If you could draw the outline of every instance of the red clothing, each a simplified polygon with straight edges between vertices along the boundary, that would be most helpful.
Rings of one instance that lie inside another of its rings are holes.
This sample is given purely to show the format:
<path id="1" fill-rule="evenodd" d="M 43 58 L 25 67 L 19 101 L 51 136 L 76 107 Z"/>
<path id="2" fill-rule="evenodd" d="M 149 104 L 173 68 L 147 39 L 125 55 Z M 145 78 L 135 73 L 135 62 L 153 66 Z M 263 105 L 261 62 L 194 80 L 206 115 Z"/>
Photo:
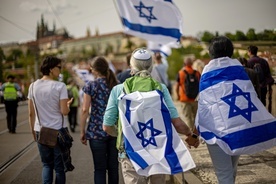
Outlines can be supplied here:
<path id="1" fill-rule="evenodd" d="M 177 81 L 179 86 L 179 87 L 177 92 L 179 96 L 179 101 L 184 102 L 193 102 L 195 99 L 188 98 L 185 93 L 185 83 L 186 75 L 184 71 L 184 69 L 190 74 L 191 74 L 195 71 L 194 70 L 191 66 L 186 66 L 182 68 L 178 73 Z M 196 76 L 198 80 L 200 80 L 200 76 L 201 76 L 199 72 L 197 70 L 196 72 Z"/>

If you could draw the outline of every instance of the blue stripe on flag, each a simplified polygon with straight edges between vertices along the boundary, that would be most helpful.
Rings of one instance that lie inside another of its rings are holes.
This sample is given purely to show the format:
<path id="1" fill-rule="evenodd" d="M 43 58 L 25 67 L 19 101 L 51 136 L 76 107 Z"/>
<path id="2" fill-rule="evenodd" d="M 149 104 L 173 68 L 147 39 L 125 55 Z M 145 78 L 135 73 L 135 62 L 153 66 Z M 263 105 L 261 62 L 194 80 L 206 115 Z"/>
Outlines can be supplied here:
<path id="1" fill-rule="evenodd" d="M 130 109 L 131 101 L 130 100 L 126 100 L 126 109 L 125 116 L 129 123 L 130 123 L 131 115 L 131 111 L 128 109 Z"/>
<path id="2" fill-rule="evenodd" d="M 214 133 L 210 132 L 201 132 L 201 135 L 204 139 L 209 140 L 215 137 L 218 139 L 220 139 L 226 143 L 227 143 L 231 150 L 242 148 L 247 146 L 251 146 L 260 143 L 276 138 L 276 121 L 270 123 L 259 126 L 246 129 L 231 133 L 221 137 L 216 136 Z M 241 141 L 240 137 L 244 137 Z M 266 132 L 265 134 L 262 132 Z"/>
<path id="3" fill-rule="evenodd" d="M 183 172 L 183 168 L 181 166 L 176 153 L 173 148 L 173 136 L 171 119 L 169 111 L 163 101 L 163 94 L 158 89 L 157 91 L 160 96 L 161 106 L 161 110 L 164 124 L 166 128 L 167 140 L 167 142 L 165 152 L 165 157 L 170 167 L 172 175 L 173 174 L 177 174 L 175 173 Z"/>
<path id="4" fill-rule="evenodd" d="M 182 35 L 179 29 L 171 28 L 156 27 L 150 26 L 146 26 L 139 24 L 135 24 L 131 23 L 126 19 L 122 17 L 121 19 L 122 19 L 123 24 L 131 30 L 136 31 L 143 33 L 157 35 L 162 35 L 172 37 L 178 39 L 176 40 L 180 40 L 180 38 Z"/>
<path id="5" fill-rule="evenodd" d="M 134 152 L 134 151 L 128 140 L 125 137 L 124 139 L 126 148 L 126 152 L 129 158 L 136 162 L 142 169 L 144 169 L 149 166 L 145 160 L 136 152 Z"/>
<path id="6" fill-rule="evenodd" d="M 206 89 L 211 86 L 212 86 L 221 82 L 235 80 L 249 80 L 249 78 L 243 67 L 244 66 L 230 66 L 228 67 L 219 69 L 209 72 L 205 73 L 201 76 L 200 83 L 200 91 L 202 91 Z"/>
<path id="7" fill-rule="evenodd" d="M 146 161 L 137 153 L 135 152 L 134 151 L 131 145 L 128 140 L 127 140 L 124 135 L 125 149 L 127 154 L 129 158 L 130 158 L 134 161 L 143 169 L 147 167 L 148 167 L 148 165 Z M 130 108 L 131 102 L 130 100 L 126 100 L 126 110 L 125 114 L 126 118 L 130 124 L 131 113 Z"/>

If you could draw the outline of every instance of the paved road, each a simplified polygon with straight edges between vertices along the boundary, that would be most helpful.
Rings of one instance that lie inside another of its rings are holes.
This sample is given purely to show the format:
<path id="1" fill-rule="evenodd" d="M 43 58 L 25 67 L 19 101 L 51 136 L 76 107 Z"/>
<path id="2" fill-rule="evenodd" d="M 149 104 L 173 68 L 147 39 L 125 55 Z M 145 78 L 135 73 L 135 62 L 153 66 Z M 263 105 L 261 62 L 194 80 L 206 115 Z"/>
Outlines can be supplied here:
<path id="1" fill-rule="evenodd" d="M 0 178 L 0 184 L 34 184 L 41 183 L 41 170 L 42 166 L 38 154 L 37 146 L 33 141 L 30 132 L 27 119 L 27 105 L 21 105 L 18 110 L 18 126 L 16 134 L 9 134 L 6 128 L 5 112 L 3 108 L 0 107 L 0 162 L 1 169 Z M 250 184 L 254 183 L 259 184 L 276 184 L 276 147 L 271 149 L 257 154 L 241 156 L 238 169 L 236 184 Z M 76 133 L 72 134 L 75 140 L 72 150 L 73 165 L 77 168 L 72 172 L 67 173 L 67 183 L 72 184 L 93 183 L 93 169 L 92 156 L 89 147 L 81 144 L 79 140 L 78 126 Z M 205 144 L 201 144 L 199 148 L 190 150 L 192 156 L 197 166 L 197 167 L 190 172 L 185 173 L 184 176 L 188 184 L 215 184 L 217 183 L 209 155 Z M 167 183 L 181 183 L 183 175 L 179 174 L 173 178 L 175 182 L 169 181 L 170 177 L 167 178 Z M 16 161 L 7 164 L 10 166 L 6 169 L 2 167 L 6 161 L 11 159 L 13 157 Z"/>

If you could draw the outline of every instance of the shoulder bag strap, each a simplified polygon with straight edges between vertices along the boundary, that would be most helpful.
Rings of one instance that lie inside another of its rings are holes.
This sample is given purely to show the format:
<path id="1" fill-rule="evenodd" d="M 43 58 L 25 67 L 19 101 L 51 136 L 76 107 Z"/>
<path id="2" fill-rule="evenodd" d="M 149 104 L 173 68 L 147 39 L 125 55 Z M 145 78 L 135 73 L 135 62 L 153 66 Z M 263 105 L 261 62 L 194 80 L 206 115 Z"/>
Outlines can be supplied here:
<path id="1" fill-rule="evenodd" d="M 34 85 L 35 81 L 32 86 L 32 90 L 33 100 L 33 104 L 35 108 L 36 114 L 38 118 L 39 125 L 41 126 L 40 120 L 39 117 L 38 112 L 35 101 L 35 97 L 33 87 L 34 89 Z"/>
<path id="2" fill-rule="evenodd" d="M 33 82 L 32 88 L 33 102 L 35 109 L 38 119 L 39 125 L 41 126 L 40 120 L 39 117 L 38 112 L 35 101 L 35 96 L 33 91 L 34 85 L 34 84 Z M 62 119 L 62 127 L 63 129 L 64 121 L 64 117 L 61 113 Z"/>

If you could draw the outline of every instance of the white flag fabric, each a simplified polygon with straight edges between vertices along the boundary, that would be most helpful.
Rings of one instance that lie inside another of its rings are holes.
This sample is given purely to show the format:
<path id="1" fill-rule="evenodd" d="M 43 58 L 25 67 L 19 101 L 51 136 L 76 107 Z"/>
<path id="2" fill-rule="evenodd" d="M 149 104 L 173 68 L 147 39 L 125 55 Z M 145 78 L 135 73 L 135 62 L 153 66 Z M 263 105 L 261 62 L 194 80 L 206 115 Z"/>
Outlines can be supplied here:
<path id="1" fill-rule="evenodd" d="M 172 42 L 179 42 L 182 35 L 182 30 L 183 22 L 181 13 L 174 3 L 168 0 L 116 0 L 119 14 L 125 31 L 126 33 L 142 38 L 146 40 L 151 41 L 158 43 L 164 44 Z"/>
<path id="2" fill-rule="evenodd" d="M 276 118 L 269 113 L 258 98 L 253 86 L 248 76 L 243 67 L 238 60 L 225 57 L 212 60 L 204 67 L 200 82 L 200 89 L 197 115 L 196 120 L 196 125 L 200 132 L 200 134 L 207 144 L 218 144 L 227 154 L 232 155 L 251 154 L 265 150 L 274 147 L 276 144 Z"/>
<path id="3" fill-rule="evenodd" d="M 119 112 L 124 138 L 124 143 L 126 152 L 136 171 L 139 175 L 148 176 L 155 174 L 174 174 L 186 171 L 195 167 L 194 162 L 190 154 L 185 145 L 180 138 L 174 127 L 173 127 L 168 109 L 164 102 L 162 94 L 160 91 L 154 90 L 156 91 L 144 92 L 135 92 L 128 94 L 122 94 L 119 98 Z"/>

